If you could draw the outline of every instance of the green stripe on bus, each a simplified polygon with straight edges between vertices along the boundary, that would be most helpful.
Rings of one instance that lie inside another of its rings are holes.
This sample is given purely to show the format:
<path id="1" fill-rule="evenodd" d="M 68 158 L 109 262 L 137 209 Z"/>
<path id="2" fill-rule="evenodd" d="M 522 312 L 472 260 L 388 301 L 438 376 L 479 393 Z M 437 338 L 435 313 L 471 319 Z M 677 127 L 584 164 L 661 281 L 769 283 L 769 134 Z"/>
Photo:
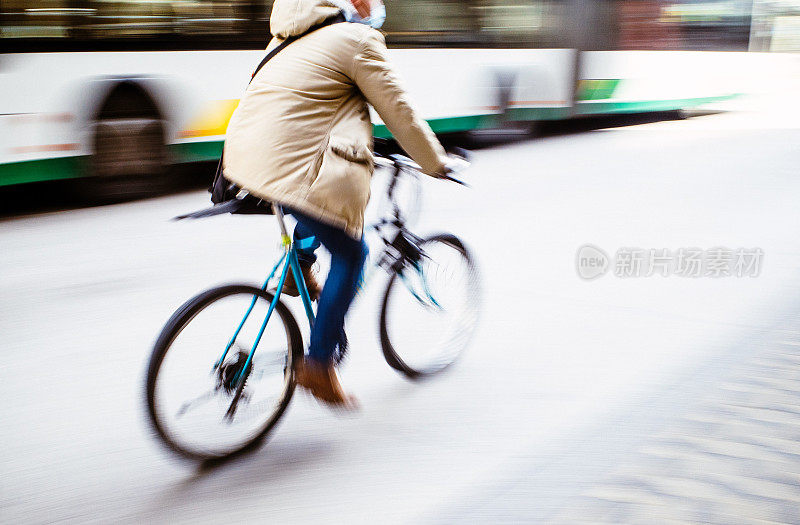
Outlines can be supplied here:
<path id="1" fill-rule="evenodd" d="M 68 157 L 44 159 L 0 164 L 0 186 L 4 186 L 32 182 L 67 179 L 80 177 L 85 173 L 87 156 L 73 156 Z M 599 102 L 581 101 L 576 104 L 574 115 L 584 115 L 678 110 L 731 99 L 740 95 L 732 95 L 665 100 L 620 102 L 616 101 L 605 101 Z M 498 127 L 502 124 L 502 116 L 495 114 L 483 114 L 436 119 L 432 119 L 428 121 L 435 133 L 448 133 Z M 177 162 L 211 161 L 219 159 L 222 151 L 223 140 L 174 144 L 168 147 Z M 568 107 L 558 108 L 510 108 L 507 113 L 507 118 L 512 121 L 555 120 L 568 118 L 572 112 Z M 385 125 L 373 125 L 374 136 L 380 138 L 391 138 L 391 134 Z"/>
<path id="2" fill-rule="evenodd" d="M 12 185 L 33 182 L 59 180 L 80 177 L 85 171 L 87 156 L 64 157 L 33 160 L 0 164 L 0 186 Z"/>
<path id="3" fill-rule="evenodd" d="M 223 144 L 223 140 L 214 140 L 212 141 L 181 143 L 170 145 L 169 149 L 174 158 L 179 162 L 193 162 L 218 160 L 222 154 Z"/>
<path id="4" fill-rule="evenodd" d="M 578 87 L 576 99 L 582 101 L 589 100 L 608 99 L 612 97 L 614 92 L 620 83 L 620 79 L 583 79 L 578 82 Z"/>
<path id="5" fill-rule="evenodd" d="M 434 132 L 438 134 L 489 128 L 499 125 L 499 116 L 495 114 L 482 114 L 480 115 L 474 115 L 453 117 L 434 119 L 429 119 L 428 122 Z M 373 125 L 373 135 L 377 138 L 392 138 L 391 134 L 384 124 Z"/>
<path id="6" fill-rule="evenodd" d="M 586 115 L 616 113 L 628 113 L 662 111 L 668 111 L 689 108 L 715 102 L 729 100 L 738 96 L 738 94 L 730 94 L 721 96 L 690 98 L 667 100 L 643 101 L 636 101 L 622 102 L 618 101 L 596 102 L 577 102 L 575 110 L 576 115 Z"/>
<path id="7" fill-rule="evenodd" d="M 507 119 L 511 121 L 528 121 L 551 120 L 561 120 L 570 117 L 569 108 L 565 107 L 545 108 L 547 107 L 532 107 L 530 108 L 510 108 L 507 112 Z"/>

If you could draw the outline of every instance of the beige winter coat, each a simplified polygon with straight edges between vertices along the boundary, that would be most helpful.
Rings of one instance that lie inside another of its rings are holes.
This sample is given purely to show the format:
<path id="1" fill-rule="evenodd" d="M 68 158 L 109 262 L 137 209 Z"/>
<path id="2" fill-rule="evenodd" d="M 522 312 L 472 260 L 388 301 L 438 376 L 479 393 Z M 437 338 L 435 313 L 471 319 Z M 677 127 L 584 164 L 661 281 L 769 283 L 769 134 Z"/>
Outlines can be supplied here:
<path id="1" fill-rule="evenodd" d="M 394 70 L 388 61 L 384 38 L 380 32 L 362 24 L 344 22 L 327 26 L 305 35 L 283 49 L 265 65 L 252 81 L 230 121 L 225 142 L 224 161 L 225 176 L 255 196 L 290 207 L 328 224 L 341 228 L 354 238 L 361 238 L 373 169 L 372 128 L 367 103 L 371 104 L 403 148 L 430 174 L 442 173 L 446 155 L 427 123 L 415 112 Z M 309 28 L 338 13 L 338 9 L 325 0 L 275 0 L 269 26 L 274 37 L 266 49 L 271 50 L 286 37 L 303 33 Z"/>

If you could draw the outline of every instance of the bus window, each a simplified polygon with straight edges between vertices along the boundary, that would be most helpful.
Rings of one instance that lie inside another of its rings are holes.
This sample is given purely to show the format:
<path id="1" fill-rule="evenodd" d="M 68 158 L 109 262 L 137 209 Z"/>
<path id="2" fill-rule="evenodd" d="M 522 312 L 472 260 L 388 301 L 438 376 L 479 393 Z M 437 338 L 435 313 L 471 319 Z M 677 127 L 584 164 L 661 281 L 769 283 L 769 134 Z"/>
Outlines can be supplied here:
<path id="1" fill-rule="evenodd" d="M 691 0 L 617 0 L 617 23 L 619 31 L 616 49 L 676 49 L 699 50 L 747 50 L 750 30 L 750 12 L 753 4 L 749 1 L 743 2 L 712 0 L 707 1 Z"/>
<path id="2" fill-rule="evenodd" d="M 566 7 L 563 1 L 545 0 L 536 1 L 524 0 L 492 0 L 480 2 L 480 25 L 484 40 L 489 44 L 517 47 L 530 47 L 543 48 L 568 47 L 569 43 L 565 37 L 563 28 L 566 23 Z"/>
<path id="3" fill-rule="evenodd" d="M 37 2 L 14 0 L 4 0 L 0 6 L 0 12 L 3 22 L 0 33 L 5 43 L 10 39 L 23 38 L 65 38 L 70 36 L 70 30 L 80 19 L 89 14 L 88 10 L 74 6 L 75 2 L 64 1 L 42 0 Z"/>
<path id="4" fill-rule="evenodd" d="M 386 0 L 387 20 L 383 29 L 387 32 L 387 41 L 390 46 L 407 47 L 566 47 L 562 28 L 566 17 L 563 0 L 421 0 L 412 2 L 407 0 Z"/>
<path id="5" fill-rule="evenodd" d="M 412 46 L 438 47 L 442 46 L 475 44 L 476 35 L 476 14 L 475 5 L 479 2 L 455 0 L 422 0 L 413 2 L 406 0 L 384 0 L 387 12 L 386 22 L 382 29 L 386 32 L 387 43 L 391 46 L 407 47 Z"/>
<path id="6" fill-rule="evenodd" d="M 231 49 L 264 48 L 268 39 L 268 16 L 273 3 L 269 0 L 4 0 L 0 5 L 0 15 L 4 22 L 0 35 L 4 48 L 14 51 L 142 50 L 201 49 Z"/>

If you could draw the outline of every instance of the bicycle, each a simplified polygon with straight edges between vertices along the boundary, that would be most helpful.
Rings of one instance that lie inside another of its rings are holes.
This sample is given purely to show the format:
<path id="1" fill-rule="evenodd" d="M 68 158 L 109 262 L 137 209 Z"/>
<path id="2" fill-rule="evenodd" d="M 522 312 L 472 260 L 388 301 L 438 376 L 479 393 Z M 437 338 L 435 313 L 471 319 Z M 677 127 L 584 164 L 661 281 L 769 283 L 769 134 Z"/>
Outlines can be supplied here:
<path id="1" fill-rule="evenodd" d="M 147 412 L 153 429 L 167 447 L 185 458 L 205 460 L 229 457 L 258 446 L 278 422 L 291 401 L 295 386 L 294 364 L 304 357 L 303 337 L 296 319 L 280 297 L 290 267 L 310 326 L 314 323 L 314 312 L 297 258 L 298 247 L 287 232 L 282 208 L 273 206 L 281 234 L 283 253 L 262 285 L 227 284 L 204 291 L 180 306 L 166 323 L 156 341 L 147 370 L 146 387 Z M 389 168 L 392 174 L 384 195 L 392 210 L 371 226 L 383 243 L 383 250 L 374 266 L 390 273 L 379 316 L 381 346 L 387 364 L 412 380 L 436 374 L 452 364 L 468 344 L 476 327 L 480 305 L 480 287 L 476 265 L 466 245 L 455 235 L 443 233 L 422 238 L 410 232 L 398 201 L 397 188 L 401 177 L 410 177 L 419 189 L 420 167 L 403 155 L 376 155 L 375 164 Z M 179 360 L 185 354 L 194 359 L 206 345 L 212 352 L 187 366 Z M 198 378 L 205 379 L 201 389 L 186 397 Z M 422 328 L 432 322 L 437 341 L 426 340 L 433 335 Z M 276 274 L 278 281 L 273 293 L 268 287 Z M 454 182 L 464 183 L 451 176 L 444 176 Z M 412 340 L 421 334 L 423 341 Z M 220 443 L 205 443 L 206 438 Z"/>

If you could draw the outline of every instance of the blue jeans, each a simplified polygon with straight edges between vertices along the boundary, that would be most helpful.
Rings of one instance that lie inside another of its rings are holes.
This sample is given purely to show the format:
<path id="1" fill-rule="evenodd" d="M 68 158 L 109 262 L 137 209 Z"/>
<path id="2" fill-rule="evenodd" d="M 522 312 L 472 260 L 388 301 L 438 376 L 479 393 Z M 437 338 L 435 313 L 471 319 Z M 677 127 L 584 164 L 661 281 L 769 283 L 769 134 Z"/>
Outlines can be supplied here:
<path id="1" fill-rule="evenodd" d="M 345 351 L 344 319 L 357 291 L 368 250 L 364 240 L 356 240 L 347 235 L 344 231 L 306 216 L 294 210 L 286 209 L 297 221 L 293 236 L 295 241 L 315 237 L 310 246 L 298 250 L 298 260 L 305 265 L 313 264 L 316 259 L 315 251 L 322 245 L 331 253 L 331 266 L 319 299 L 315 323 L 311 331 L 309 357 L 320 363 L 327 364 L 331 362 L 338 347 L 340 354 Z"/>

